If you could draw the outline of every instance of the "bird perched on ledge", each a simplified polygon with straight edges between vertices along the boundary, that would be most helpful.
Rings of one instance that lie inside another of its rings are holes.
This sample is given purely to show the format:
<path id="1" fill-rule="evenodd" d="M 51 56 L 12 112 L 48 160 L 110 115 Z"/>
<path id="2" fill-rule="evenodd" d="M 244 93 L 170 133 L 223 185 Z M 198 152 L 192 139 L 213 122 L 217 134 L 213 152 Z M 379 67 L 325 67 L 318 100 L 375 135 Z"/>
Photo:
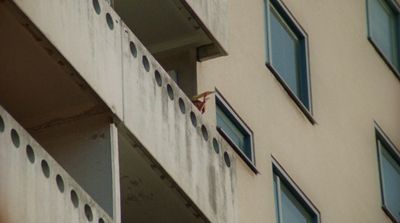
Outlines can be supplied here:
<path id="1" fill-rule="evenodd" d="M 209 98 L 207 97 L 210 95 L 216 92 L 214 91 L 207 91 L 192 97 L 192 101 L 193 103 L 202 114 L 204 114 L 206 106 L 206 103 Z"/>

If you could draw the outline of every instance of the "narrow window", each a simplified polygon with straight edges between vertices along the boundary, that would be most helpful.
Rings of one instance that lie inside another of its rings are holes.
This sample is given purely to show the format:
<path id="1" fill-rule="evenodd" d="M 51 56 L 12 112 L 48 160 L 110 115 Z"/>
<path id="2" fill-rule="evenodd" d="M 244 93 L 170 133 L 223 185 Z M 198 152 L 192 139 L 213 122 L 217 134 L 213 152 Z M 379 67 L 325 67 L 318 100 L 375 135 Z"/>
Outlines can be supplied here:
<path id="1" fill-rule="evenodd" d="M 309 81 L 308 53 L 307 36 L 288 11 L 279 0 L 265 0 L 266 4 L 266 34 L 267 60 L 266 64 L 275 76 L 281 83 L 289 94 L 308 116 L 311 111 L 311 105 Z"/>
<path id="2" fill-rule="evenodd" d="M 383 134 L 377 131 L 377 144 L 379 163 L 380 177 L 382 200 L 382 205 L 385 212 L 396 222 L 400 222 L 400 156 L 398 151 Z"/>
<path id="3" fill-rule="evenodd" d="M 317 210 L 305 196 L 296 186 L 281 168 L 281 167 L 274 163 L 273 167 L 274 175 L 274 191 L 275 197 L 276 215 L 277 223 L 318 223 L 320 220 L 319 213 Z"/>
<path id="4" fill-rule="evenodd" d="M 225 139 L 239 154 L 243 159 L 253 167 L 255 163 L 254 160 L 252 132 L 238 116 L 223 98 L 218 92 L 216 95 L 216 108 L 217 130 Z"/>
<path id="5" fill-rule="evenodd" d="M 397 75 L 399 75 L 400 67 L 400 61 L 399 57 L 400 51 L 399 45 L 400 41 L 399 37 L 400 27 L 400 9 L 398 4 L 393 0 L 367 0 L 368 16 L 368 34 L 369 39 L 379 53 L 384 59 L 387 64 L 394 70 Z"/>

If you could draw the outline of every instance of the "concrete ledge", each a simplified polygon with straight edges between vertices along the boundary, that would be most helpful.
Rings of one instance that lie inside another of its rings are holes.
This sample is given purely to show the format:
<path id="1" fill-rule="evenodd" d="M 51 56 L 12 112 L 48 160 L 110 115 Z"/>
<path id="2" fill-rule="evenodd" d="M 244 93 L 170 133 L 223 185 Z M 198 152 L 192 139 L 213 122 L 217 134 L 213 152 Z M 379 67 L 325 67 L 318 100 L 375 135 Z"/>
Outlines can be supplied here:
<path id="1" fill-rule="evenodd" d="M 113 222 L 105 212 L 69 175 L 21 126 L 0 106 L 0 177 L 1 181 L 0 188 L 0 222 L 14 223 L 27 222 L 35 222 L 48 223 L 61 222 L 70 223 L 87 222 L 91 212 L 91 218 L 93 222 L 98 222 L 100 218 L 107 223 Z M 76 200 L 72 194 L 76 192 Z"/>

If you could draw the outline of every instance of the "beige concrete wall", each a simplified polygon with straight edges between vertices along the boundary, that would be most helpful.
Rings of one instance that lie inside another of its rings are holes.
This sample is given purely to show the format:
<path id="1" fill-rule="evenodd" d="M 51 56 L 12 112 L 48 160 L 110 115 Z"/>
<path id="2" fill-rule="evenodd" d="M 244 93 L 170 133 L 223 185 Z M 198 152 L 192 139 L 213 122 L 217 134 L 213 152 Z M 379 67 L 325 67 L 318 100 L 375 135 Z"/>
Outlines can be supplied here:
<path id="1" fill-rule="evenodd" d="M 282 0 L 309 35 L 312 99 L 316 125 L 312 125 L 305 117 L 265 65 L 264 5 L 263 0 L 244 1 L 240 0 L 231 0 L 229 4 L 229 56 L 212 60 L 198 64 L 199 92 L 217 87 L 254 132 L 255 148 L 257 167 L 261 174 L 256 175 L 237 157 L 238 189 L 239 196 L 238 205 L 239 222 L 259 223 L 275 221 L 275 212 L 272 181 L 271 154 L 275 157 L 304 192 L 321 212 L 323 223 L 343 222 L 356 223 L 376 222 L 385 223 L 391 222 L 381 209 L 381 202 L 374 128 L 374 119 L 379 124 L 398 148 L 400 148 L 400 82 L 381 59 L 367 39 L 366 7 L 364 0 L 341 1 L 310 1 Z M 211 119 L 215 119 L 214 109 L 209 109 L 206 115 Z"/>

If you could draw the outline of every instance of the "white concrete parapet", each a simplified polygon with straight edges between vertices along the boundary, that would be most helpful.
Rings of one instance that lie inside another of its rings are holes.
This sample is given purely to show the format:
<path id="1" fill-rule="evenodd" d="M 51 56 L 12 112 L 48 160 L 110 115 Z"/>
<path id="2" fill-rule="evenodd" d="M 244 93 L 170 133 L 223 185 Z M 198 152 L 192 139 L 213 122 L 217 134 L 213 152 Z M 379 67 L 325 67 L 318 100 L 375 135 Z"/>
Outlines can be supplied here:
<path id="1" fill-rule="evenodd" d="M 167 73 L 149 53 L 131 31 L 121 22 L 123 27 L 122 46 L 123 56 L 122 60 L 124 85 L 124 115 L 123 120 L 124 124 L 138 140 L 177 183 L 206 216 L 212 222 L 226 222 L 232 223 L 236 222 L 235 207 L 236 164 L 228 150 L 228 145 L 211 125 L 210 126 L 197 109 Z"/>
<path id="2" fill-rule="evenodd" d="M 27 222 L 38 223 L 46 223 L 63 222 L 67 223 L 90 222 L 109 223 L 113 222 L 106 213 L 70 176 L 28 133 L 0 106 L 0 177 L 1 181 L 0 186 L 0 222 L 15 223 Z"/>
<path id="3" fill-rule="evenodd" d="M 146 149 L 151 156 L 157 161 L 201 211 L 210 222 L 237 223 L 236 208 L 236 164 L 233 156 L 229 155 L 229 147 L 206 121 L 175 83 L 112 9 L 105 1 L 99 0 L 99 7 L 94 7 L 95 0 L 66 1 L 62 0 L 13 0 L 16 4 L 86 81 L 109 107 L 123 124 Z"/>

